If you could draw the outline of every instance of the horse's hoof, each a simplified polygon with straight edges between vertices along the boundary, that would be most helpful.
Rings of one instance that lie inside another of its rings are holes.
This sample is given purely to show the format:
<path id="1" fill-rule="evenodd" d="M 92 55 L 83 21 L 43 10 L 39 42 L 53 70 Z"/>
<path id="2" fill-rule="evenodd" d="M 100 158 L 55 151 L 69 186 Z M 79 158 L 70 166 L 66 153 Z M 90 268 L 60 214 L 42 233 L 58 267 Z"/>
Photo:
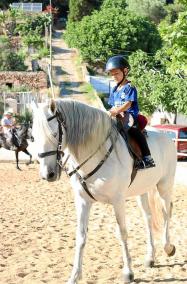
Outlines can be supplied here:
<path id="1" fill-rule="evenodd" d="M 164 249 L 167 255 L 170 257 L 174 255 L 176 251 L 176 249 L 174 245 L 168 245 L 170 246 L 166 246 Z"/>
<path id="2" fill-rule="evenodd" d="M 152 260 L 146 260 L 145 263 L 145 267 L 150 268 L 154 267 L 154 261 Z"/>
<path id="3" fill-rule="evenodd" d="M 128 273 L 130 274 L 124 274 L 124 283 L 130 283 L 134 281 L 134 274 L 132 273 Z"/>

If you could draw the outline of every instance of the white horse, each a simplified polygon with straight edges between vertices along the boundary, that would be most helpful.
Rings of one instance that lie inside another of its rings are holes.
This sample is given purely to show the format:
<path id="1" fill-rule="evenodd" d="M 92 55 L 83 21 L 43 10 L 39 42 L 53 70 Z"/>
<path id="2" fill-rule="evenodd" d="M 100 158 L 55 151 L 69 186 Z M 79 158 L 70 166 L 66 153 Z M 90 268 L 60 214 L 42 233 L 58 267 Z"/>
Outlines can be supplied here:
<path id="1" fill-rule="evenodd" d="M 127 197 L 134 196 L 139 196 L 140 204 L 145 218 L 147 233 L 147 247 L 146 264 L 151 268 L 154 264 L 155 259 L 154 252 L 154 246 L 151 222 L 159 212 L 153 210 L 156 201 L 155 195 L 159 193 L 160 198 L 162 202 L 162 209 L 164 222 L 163 243 L 164 249 L 168 256 L 174 255 L 175 251 L 175 246 L 170 242 L 169 227 L 172 205 L 171 198 L 176 166 L 176 151 L 174 143 L 165 136 L 159 133 L 153 132 L 149 133 L 147 140 L 157 167 L 139 171 L 131 183 L 131 175 L 133 167 L 133 160 L 128 150 L 126 143 L 117 130 L 114 121 L 106 112 L 72 100 L 56 100 L 47 105 L 40 107 L 36 107 L 34 113 L 33 134 L 40 158 L 40 174 L 43 179 L 50 181 L 55 181 L 60 173 L 59 166 L 61 151 L 67 150 L 71 158 L 69 160 L 71 167 L 70 180 L 74 190 L 77 215 L 76 249 L 75 253 L 73 269 L 68 284 L 76 284 L 81 277 L 82 268 L 83 250 L 86 240 L 89 212 L 93 203 L 97 201 L 108 203 L 113 205 L 114 210 L 119 230 L 124 263 L 123 270 L 124 280 L 126 284 L 134 280 L 134 275 L 131 266 L 131 258 L 128 250 L 127 239 L 127 231 L 125 223 L 125 201 Z M 151 203 L 148 201 L 151 196 Z"/>

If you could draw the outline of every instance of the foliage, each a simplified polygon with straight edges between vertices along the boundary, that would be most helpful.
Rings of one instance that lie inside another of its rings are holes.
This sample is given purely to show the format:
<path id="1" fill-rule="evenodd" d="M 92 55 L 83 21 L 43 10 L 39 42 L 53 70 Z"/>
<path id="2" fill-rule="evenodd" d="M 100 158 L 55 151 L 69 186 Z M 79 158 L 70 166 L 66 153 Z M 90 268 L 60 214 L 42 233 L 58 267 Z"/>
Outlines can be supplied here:
<path id="1" fill-rule="evenodd" d="M 165 72 L 165 66 L 160 64 L 153 56 L 149 56 L 145 53 L 141 51 L 137 51 L 129 57 L 129 61 L 131 65 L 131 70 L 130 76 L 132 83 L 136 86 L 138 90 L 139 96 L 140 109 L 147 114 L 151 114 L 157 107 L 161 105 L 166 111 L 175 113 L 178 112 L 182 113 L 187 114 L 187 110 L 186 106 L 187 102 L 187 98 L 185 94 L 187 87 L 187 81 L 175 75 L 170 75 Z"/>
<path id="2" fill-rule="evenodd" d="M 44 41 L 42 37 L 39 34 L 31 32 L 28 32 L 28 34 L 24 36 L 23 37 L 23 43 L 27 46 L 32 46 L 36 48 L 38 48 L 42 46 Z"/>
<path id="3" fill-rule="evenodd" d="M 127 1 L 125 0 L 114 0 L 116 1 L 110 0 L 103 0 L 103 2 L 101 6 L 101 9 L 105 8 L 109 8 L 116 7 L 123 9 L 126 9 L 127 5 Z"/>
<path id="4" fill-rule="evenodd" d="M 33 118 L 32 117 L 32 112 L 28 109 L 25 110 L 25 111 L 20 114 L 18 114 L 14 116 L 16 121 L 16 122 L 21 124 L 22 123 L 32 123 Z"/>
<path id="5" fill-rule="evenodd" d="M 99 0 L 93 1 L 95 0 L 89 0 L 91 1 L 85 0 L 70 0 L 69 3 L 69 14 L 68 18 L 70 22 L 79 21 L 85 16 L 87 15 L 91 15 L 92 12 L 97 8 L 98 8 L 101 1 Z"/>
<path id="6" fill-rule="evenodd" d="M 38 51 L 38 55 L 37 58 L 39 59 L 43 59 L 41 58 L 45 57 L 49 56 L 50 50 L 49 52 L 49 48 L 45 47 L 41 47 Z"/>
<path id="7" fill-rule="evenodd" d="M 31 17 L 31 16 L 26 19 L 27 20 L 22 23 L 19 23 L 17 26 L 16 30 L 21 36 L 25 36 L 29 33 L 38 33 L 36 34 L 41 35 L 43 34 L 45 25 L 49 25 L 51 22 L 51 18 L 50 14 L 46 13 L 41 13 L 43 14 L 38 14 L 34 16 Z"/>
<path id="8" fill-rule="evenodd" d="M 17 24 L 16 31 L 17 32 L 21 35 L 23 42 L 26 46 L 32 46 L 38 49 L 39 48 L 43 47 L 43 43 L 44 41 L 42 37 L 43 33 L 44 33 L 45 25 L 47 26 L 48 25 L 51 23 L 51 17 L 50 15 L 46 13 L 44 13 L 30 17 L 27 18 L 25 22 Z"/>
<path id="9" fill-rule="evenodd" d="M 185 6 L 180 3 L 174 3 L 174 4 L 166 6 L 167 15 L 166 16 L 164 20 L 166 24 L 167 23 L 169 25 L 173 24 L 174 22 L 178 20 L 178 17 L 180 12 L 184 12 L 185 10 Z"/>
<path id="10" fill-rule="evenodd" d="M 180 74 L 186 76 L 187 74 L 187 68 L 186 64 L 187 60 L 187 43 L 186 39 L 187 23 L 187 11 L 179 13 L 179 17 L 177 21 L 171 25 L 168 25 L 167 22 L 163 21 L 160 25 L 159 30 L 164 42 L 164 45 L 162 49 L 157 53 L 157 57 L 161 60 L 161 62 L 165 64 L 167 72 L 171 74 Z"/>
<path id="11" fill-rule="evenodd" d="M 24 63 L 24 58 L 20 55 L 12 51 L 8 50 L 2 50 L 0 53 L 0 60 L 1 64 L 0 67 L 0 71 L 23 71 L 27 70 L 27 66 Z"/>
<path id="12" fill-rule="evenodd" d="M 0 38 L 0 51 L 2 47 L 2 49 L 5 49 L 10 48 L 10 41 L 8 37 L 4 35 L 1 35 Z"/>
<path id="13" fill-rule="evenodd" d="M 165 17 L 167 13 L 164 6 L 165 5 L 165 1 L 163 0 L 127 0 L 128 8 L 131 12 L 132 11 L 138 15 L 146 17 L 153 21 L 157 24 Z"/>
<path id="14" fill-rule="evenodd" d="M 176 2 L 178 2 L 186 6 L 187 6 L 187 0 L 179 0 Z"/>
<path id="15" fill-rule="evenodd" d="M 136 16 L 128 11 L 128 13 L 120 8 L 108 8 L 95 11 L 91 16 L 87 16 L 77 23 L 68 23 L 65 38 L 71 47 L 75 47 L 79 49 L 83 59 L 93 64 L 96 60 L 100 62 L 106 62 L 108 57 L 114 54 L 124 54 L 125 51 L 132 52 L 140 49 L 146 52 L 154 53 L 161 45 L 161 40 L 155 25 L 144 18 Z"/>

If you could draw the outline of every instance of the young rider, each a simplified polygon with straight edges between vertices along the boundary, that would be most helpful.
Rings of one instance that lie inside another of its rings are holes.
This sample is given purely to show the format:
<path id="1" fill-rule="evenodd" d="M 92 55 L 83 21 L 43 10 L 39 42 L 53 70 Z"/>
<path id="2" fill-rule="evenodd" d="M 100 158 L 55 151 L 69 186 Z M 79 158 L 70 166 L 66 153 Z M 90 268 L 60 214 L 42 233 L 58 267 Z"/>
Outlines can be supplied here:
<path id="1" fill-rule="evenodd" d="M 156 166 L 150 152 L 146 139 L 144 135 L 137 127 L 137 119 L 139 111 L 138 101 L 137 96 L 137 91 L 135 87 L 131 85 L 130 81 L 128 81 L 127 76 L 130 69 L 130 66 L 127 60 L 123 56 L 119 55 L 118 56 L 114 56 L 109 59 L 106 65 L 106 70 L 112 77 L 115 80 L 116 84 L 111 93 L 109 99 L 108 104 L 113 107 L 108 111 L 113 118 L 120 114 L 126 118 L 126 121 L 133 121 L 131 127 L 127 122 L 124 126 L 128 131 L 128 132 L 137 142 L 141 149 L 142 154 L 143 158 L 138 163 L 136 167 L 138 169 L 151 168 Z"/>

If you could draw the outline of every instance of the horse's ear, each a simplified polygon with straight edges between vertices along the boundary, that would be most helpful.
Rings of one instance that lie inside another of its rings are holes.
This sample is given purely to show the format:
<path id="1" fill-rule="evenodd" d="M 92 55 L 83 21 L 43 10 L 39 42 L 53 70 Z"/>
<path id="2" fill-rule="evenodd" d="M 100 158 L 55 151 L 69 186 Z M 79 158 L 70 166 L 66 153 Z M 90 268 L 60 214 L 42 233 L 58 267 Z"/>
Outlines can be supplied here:
<path id="1" fill-rule="evenodd" d="M 55 113 L 56 111 L 56 104 L 54 100 L 52 98 L 49 105 L 49 106 L 52 113 Z"/>

